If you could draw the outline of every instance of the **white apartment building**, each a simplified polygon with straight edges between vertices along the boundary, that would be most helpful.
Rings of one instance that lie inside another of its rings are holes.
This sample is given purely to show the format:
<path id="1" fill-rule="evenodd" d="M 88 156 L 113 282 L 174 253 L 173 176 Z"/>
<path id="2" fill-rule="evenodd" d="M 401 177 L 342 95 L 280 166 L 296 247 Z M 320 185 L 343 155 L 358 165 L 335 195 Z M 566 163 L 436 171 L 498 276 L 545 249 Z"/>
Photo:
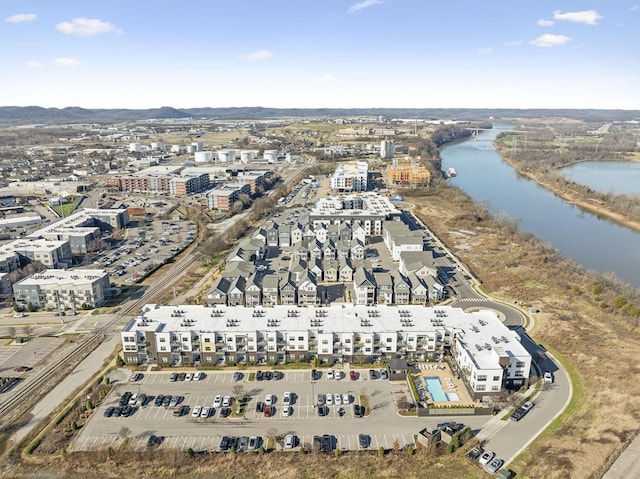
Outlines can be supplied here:
<path id="1" fill-rule="evenodd" d="M 12 285 L 16 304 L 26 308 L 29 303 L 36 308 L 66 309 L 92 308 L 99 306 L 105 302 L 109 288 L 109 274 L 103 270 L 62 270 L 48 269 L 25 278 Z"/>
<path id="2" fill-rule="evenodd" d="M 354 164 L 342 164 L 337 167 L 331 179 L 331 187 L 334 192 L 345 192 L 349 193 L 354 192 L 366 191 L 368 183 L 368 163 L 365 161 L 359 161 Z"/>
<path id="3" fill-rule="evenodd" d="M 280 363 L 291 361 L 310 361 L 317 357 L 326 364 L 369 362 L 398 357 L 413 361 L 441 359 L 449 353 L 469 385 L 474 400 L 486 395 L 497 395 L 505 387 L 520 387 L 527 381 L 532 358 L 521 344 L 518 335 L 507 328 L 493 312 L 487 310 L 467 313 L 460 309 L 447 306 L 432 308 L 411 305 L 403 306 L 334 304 L 323 308 L 299 308 L 283 305 L 263 309 L 216 305 L 211 307 L 196 305 L 164 306 L 149 303 L 143 309 L 141 315 L 131 320 L 121 332 L 125 361 L 131 364 L 138 363 L 222 365 L 230 361 L 249 364 Z"/>

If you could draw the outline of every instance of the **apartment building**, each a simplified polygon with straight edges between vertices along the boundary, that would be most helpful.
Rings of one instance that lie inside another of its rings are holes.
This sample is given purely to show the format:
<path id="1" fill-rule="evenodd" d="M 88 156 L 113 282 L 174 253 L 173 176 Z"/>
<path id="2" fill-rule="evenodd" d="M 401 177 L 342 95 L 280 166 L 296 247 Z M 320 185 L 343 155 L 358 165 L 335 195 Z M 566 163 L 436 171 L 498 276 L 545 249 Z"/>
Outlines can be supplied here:
<path id="1" fill-rule="evenodd" d="M 368 183 L 368 163 L 365 161 L 359 161 L 354 164 L 342 164 L 337 167 L 331 179 L 331 189 L 336 192 L 346 193 L 366 191 Z"/>
<path id="2" fill-rule="evenodd" d="M 129 322 L 121 332 L 125 361 L 130 364 L 137 363 L 222 365 L 228 362 L 259 364 L 268 362 L 311 361 L 316 357 L 328 364 L 368 362 L 399 357 L 409 361 L 438 360 L 449 354 L 464 378 L 474 399 L 500 394 L 503 388 L 518 388 L 526 383 L 531 365 L 531 356 L 521 344 L 518 335 L 507 328 L 493 312 L 487 310 L 468 313 L 448 306 L 432 308 L 411 305 L 402 307 L 335 304 L 324 308 L 298 308 L 290 306 L 274 306 L 266 309 L 220 306 L 207 307 L 195 305 L 163 306 L 149 303 L 143 309 L 140 315 Z"/>
<path id="3" fill-rule="evenodd" d="M 243 183 L 229 183 L 210 191 L 207 195 L 209 207 L 211 209 L 216 209 L 220 211 L 228 211 L 239 198 L 241 194 L 251 195 L 251 188 L 249 184 Z"/>
<path id="4" fill-rule="evenodd" d="M 63 270 L 49 269 L 29 276 L 13 284 L 13 289 L 16 305 L 26 308 L 29 303 L 35 308 L 68 309 L 93 308 L 102 305 L 107 297 L 109 289 L 109 274 L 102 270 Z"/>

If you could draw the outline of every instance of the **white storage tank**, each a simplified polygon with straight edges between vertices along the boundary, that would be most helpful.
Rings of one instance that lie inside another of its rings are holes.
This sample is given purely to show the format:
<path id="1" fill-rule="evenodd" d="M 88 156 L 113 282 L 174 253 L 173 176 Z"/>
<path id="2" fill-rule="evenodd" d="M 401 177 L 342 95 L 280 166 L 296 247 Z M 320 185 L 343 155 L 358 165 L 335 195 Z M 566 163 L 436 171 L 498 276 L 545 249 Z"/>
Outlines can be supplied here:
<path id="1" fill-rule="evenodd" d="M 265 150 L 263 155 L 265 160 L 269 163 L 274 163 L 278 161 L 278 150 Z"/>
<path id="2" fill-rule="evenodd" d="M 255 151 L 251 150 L 241 150 L 240 155 L 240 159 L 242 163 L 246 163 L 253 162 L 255 157 Z"/>
<path id="3" fill-rule="evenodd" d="M 230 154 L 229 150 L 219 150 L 217 153 L 217 160 L 220 162 L 229 162 L 234 160 L 230 160 Z M 235 157 L 235 153 L 234 151 L 234 155 Z"/>
<path id="4" fill-rule="evenodd" d="M 207 151 L 196 151 L 194 155 L 195 157 L 195 162 L 198 163 L 207 163 L 212 161 L 213 157 L 213 152 Z"/>

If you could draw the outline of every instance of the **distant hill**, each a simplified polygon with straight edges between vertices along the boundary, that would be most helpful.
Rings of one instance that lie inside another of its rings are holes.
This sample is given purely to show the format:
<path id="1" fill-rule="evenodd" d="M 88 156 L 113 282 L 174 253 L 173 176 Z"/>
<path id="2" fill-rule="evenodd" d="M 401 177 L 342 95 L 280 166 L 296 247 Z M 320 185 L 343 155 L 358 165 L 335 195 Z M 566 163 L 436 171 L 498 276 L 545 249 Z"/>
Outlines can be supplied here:
<path id="1" fill-rule="evenodd" d="M 57 108 L 45 108 L 36 106 L 22 107 L 0 107 L 0 125 L 51 124 L 76 123 L 111 123 L 121 121 L 182 118 L 256 119 L 301 117 L 325 117 L 382 116 L 386 118 L 409 118 L 473 120 L 525 118 L 562 117 L 576 119 L 598 121 L 611 121 L 640 120 L 640 110 L 555 109 L 459 109 L 434 108 L 430 109 L 388 108 L 365 108 L 353 109 L 319 108 L 286 109 L 255 107 L 212 108 L 208 107 L 202 108 L 178 109 L 167 106 L 154 109 L 86 109 L 77 107 Z"/>

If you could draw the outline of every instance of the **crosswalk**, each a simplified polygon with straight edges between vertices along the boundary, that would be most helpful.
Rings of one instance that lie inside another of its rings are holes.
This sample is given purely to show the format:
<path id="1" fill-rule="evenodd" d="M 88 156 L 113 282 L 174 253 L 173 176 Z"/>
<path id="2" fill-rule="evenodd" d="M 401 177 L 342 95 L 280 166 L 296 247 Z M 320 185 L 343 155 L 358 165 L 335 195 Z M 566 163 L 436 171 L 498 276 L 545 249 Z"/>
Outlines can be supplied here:
<path id="1" fill-rule="evenodd" d="M 485 298 L 477 297 L 474 297 L 470 298 L 459 298 L 455 301 L 458 302 L 473 302 L 482 303 L 487 302 L 489 301 Z"/>

